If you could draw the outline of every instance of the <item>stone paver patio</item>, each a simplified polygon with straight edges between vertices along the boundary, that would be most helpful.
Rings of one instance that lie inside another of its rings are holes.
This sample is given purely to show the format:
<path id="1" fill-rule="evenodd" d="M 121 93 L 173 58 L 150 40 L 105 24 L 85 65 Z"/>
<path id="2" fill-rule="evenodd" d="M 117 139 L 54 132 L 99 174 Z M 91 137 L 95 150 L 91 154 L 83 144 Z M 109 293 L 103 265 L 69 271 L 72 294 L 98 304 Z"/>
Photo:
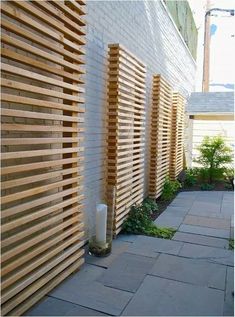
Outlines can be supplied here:
<path id="1" fill-rule="evenodd" d="M 128 235 L 120 235 L 113 243 L 113 253 L 107 258 L 97 258 L 86 255 L 86 263 L 81 270 L 70 277 L 30 310 L 26 315 L 31 316 L 94 316 L 109 315 L 144 316 L 233 316 L 233 267 L 234 263 L 233 252 L 228 249 L 228 239 L 233 236 L 233 192 L 181 192 L 154 223 L 160 226 L 171 226 L 178 230 L 171 241 L 152 237 Z"/>

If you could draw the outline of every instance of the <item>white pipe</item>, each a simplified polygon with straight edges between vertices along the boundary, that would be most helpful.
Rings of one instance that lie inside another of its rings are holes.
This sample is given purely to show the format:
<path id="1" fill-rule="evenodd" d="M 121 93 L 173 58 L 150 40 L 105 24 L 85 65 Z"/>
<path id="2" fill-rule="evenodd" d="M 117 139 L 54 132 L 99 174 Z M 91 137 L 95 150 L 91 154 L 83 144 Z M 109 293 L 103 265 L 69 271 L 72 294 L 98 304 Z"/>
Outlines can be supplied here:
<path id="1" fill-rule="evenodd" d="M 107 205 L 103 204 L 98 204 L 96 207 L 96 242 L 99 244 L 105 244 L 106 242 L 106 236 L 107 218 Z"/>

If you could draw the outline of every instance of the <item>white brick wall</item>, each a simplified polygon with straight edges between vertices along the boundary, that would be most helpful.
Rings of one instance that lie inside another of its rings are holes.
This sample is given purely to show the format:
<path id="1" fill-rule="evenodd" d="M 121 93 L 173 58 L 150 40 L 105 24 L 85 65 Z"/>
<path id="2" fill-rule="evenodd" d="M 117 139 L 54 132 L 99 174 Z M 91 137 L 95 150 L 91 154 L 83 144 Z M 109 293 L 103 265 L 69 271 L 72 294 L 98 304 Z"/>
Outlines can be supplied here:
<path id="1" fill-rule="evenodd" d="M 87 1 L 87 30 L 86 63 L 86 91 L 85 138 L 85 160 L 84 183 L 86 200 L 85 201 L 85 213 L 86 221 L 90 230 L 94 223 L 95 204 L 102 201 L 104 192 L 105 164 L 105 149 L 106 105 L 107 63 L 108 44 L 115 43 L 120 43 L 144 62 L 147 66 L 147 87 L 146 110 L 146 169 L 147 171 L 149 118 L 151 102 L 150 96 L 151 92 L 152 75 L 160 73 L 170 82 L 174 89 L 180 91 L 186 98 L 193 89 L 196 66 L 192 58 L 161 1 L 145 1 Z M 145 183 L 147 191 L 147 180 L 148 174 L 146 170 Z"/>

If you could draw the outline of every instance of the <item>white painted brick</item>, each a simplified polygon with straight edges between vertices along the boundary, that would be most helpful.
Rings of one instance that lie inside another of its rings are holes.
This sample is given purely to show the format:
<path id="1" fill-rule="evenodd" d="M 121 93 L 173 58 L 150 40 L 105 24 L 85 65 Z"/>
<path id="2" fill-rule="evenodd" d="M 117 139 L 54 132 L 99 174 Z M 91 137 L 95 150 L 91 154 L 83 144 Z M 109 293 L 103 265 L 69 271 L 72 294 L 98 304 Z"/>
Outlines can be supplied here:
<path id="1" fill-rule="evenodd" d="M 148 166 L 147 161 L 149 153 L 149 123 L 151 100 L 152 75 L 160 73 L 169 81 L 175 90 L 179 90 L 185 97 L 194 89 L 195 64 L 166 11 L 160 0 L 152 1 L 138 1 L 87 1 L 87 14 L 86 18 L 88 26 L 87 30 L 86 63 L 86 82 L 85 149 L 85 218 L 91 228 L 94 224 L 95 204 L 101 202 L 104 196 L 105 161 L 106 117 L 107 70 L 108 44 L 115 43 L 120 43 L 144 62 L 147 66 L 146 93 L 146 134 L 145 159 L 146 170 L 145 175 L 146 191 L 147 189 Z"/>

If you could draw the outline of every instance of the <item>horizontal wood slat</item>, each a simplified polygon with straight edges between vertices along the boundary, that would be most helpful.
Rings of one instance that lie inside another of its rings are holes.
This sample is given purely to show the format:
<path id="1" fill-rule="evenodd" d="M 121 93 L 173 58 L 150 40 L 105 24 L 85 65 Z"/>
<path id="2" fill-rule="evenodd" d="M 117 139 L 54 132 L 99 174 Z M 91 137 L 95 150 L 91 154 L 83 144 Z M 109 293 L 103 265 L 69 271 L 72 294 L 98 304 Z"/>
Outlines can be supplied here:
<path id="1" fill-rule="evenodd" d="M 161 194 L 166 177 L 169 176 L 170 155 L 171 135 L 172 113 L 172 90 L 170 86 L 166 81 L 161 75 L 155 75 L 153 78 L 152 102 L 151 125 L 150 153 L 150 165 L 149 188 L 149 196 L 154 199 L 158 198 Z"/>
<path id="2" fill-rule="evenodd" d="M 177 92 L 173 92 L 173 99 L 172 122 L 172 127 L 171 144 L 171 148 L 170 171 L 170 177 L 172 180 L 176 180 L 180 173 L 183 169 L 183 163 L 184 141 L 184 120 L 185 104 L 185 100 L 183 96 Z"/>
<path id="3" fill-rule="evenodd" d="M 83 151 L 84 113 L 84 70 L 85 18 L 85 2 L 72 0 L 60 1 L 18 1 L 12 0 L 1 3 L 2 49 L 1 53 L 2 61 L 1 95 L 2 109 L 2 162 L 1 171 L 2 175 L 1 228 L 2 237 L 1 252 L 1 274 L 2 280 L 1 307 L 2 315 L 20 316 L 59 283 L 83 264 L 84 227 L 83 222 L 83 178 L 82 174 L 84 157 Z"/>
<path id="4" fill-rule="evenodd" d="M 146 69 L 144 64 L 119 44 L 109 45 L 109 70 L 108 93 L 108 118 L 107 159 L 107 198 L 111 188 L 115 187 L 115 194 L 109 202 L 111 206 L 111 210 L 114 209 L 114 235 L 119 234 L 123 222 L 126 218 L 132 205 L 143 200 L 144 188 L 143 174 L 144 166 L 143 154 L 145 141 L 144 127 L 145 121 L 145 83 Z"/>

